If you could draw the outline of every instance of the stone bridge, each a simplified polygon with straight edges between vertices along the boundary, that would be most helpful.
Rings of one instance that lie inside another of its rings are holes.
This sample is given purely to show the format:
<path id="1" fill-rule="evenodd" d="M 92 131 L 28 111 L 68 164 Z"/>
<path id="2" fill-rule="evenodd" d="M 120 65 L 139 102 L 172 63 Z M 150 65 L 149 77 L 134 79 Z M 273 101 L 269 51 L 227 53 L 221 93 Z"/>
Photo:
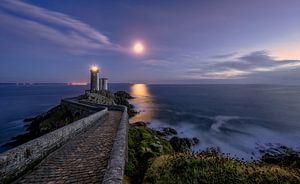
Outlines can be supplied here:
<path id="1" fill-rule="evenodd" d="M 83 115 L 91 114 L 90 115 L 61 128 L 0 154 L 0 183 L 94 183 L 102 183 L 106 184 L 111 183 L 123 183 L 124 170 L 127 157 L 128 116 L 126 107 L 122 106 L 112 106 L 98 105 L 90 103 L 81 103 L 76 98 L 62 99 L 62 104 L 66 105 L 74 114 L 79 113 Z"/>

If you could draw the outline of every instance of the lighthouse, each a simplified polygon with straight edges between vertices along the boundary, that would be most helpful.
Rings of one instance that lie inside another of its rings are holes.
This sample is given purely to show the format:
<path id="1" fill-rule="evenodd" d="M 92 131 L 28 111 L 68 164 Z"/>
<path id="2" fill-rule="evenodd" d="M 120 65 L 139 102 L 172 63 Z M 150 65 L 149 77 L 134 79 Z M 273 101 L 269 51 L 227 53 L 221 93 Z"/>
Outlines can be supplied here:
<path id="1" fill-rule="evenodd" d="M 89 92 L 90 92 L 94 93 L 99 91 L 100 90 L 108 90 L 108 78 L 100 78 L 99 75 L 99 68 L 97 66 L 93 65 L 90 69 L 91 76 L 90 79 L 90 88 Z"/>
<path id="2" fill-rule="evenodd" d="M 91 80 L 90 83 L 90 91 L 93 92 L 99 91 L 99 68 L 96 66 L 92 66 L 90 70 L 91 75 L 90 80 Z"/>

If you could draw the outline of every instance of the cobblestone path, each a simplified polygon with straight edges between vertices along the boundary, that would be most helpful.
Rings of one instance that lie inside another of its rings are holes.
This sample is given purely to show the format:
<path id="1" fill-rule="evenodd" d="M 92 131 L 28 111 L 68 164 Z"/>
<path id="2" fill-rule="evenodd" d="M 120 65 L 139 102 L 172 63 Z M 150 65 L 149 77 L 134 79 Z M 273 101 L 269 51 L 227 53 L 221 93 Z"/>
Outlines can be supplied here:
<path id="1" fill-rule="evenodd" d="M 93 183 L 101 183 L 105 171 L 116 134 L 121 117 L 121 112 L 115 111 L 109 111 L 108 119 L 101 123 L 100 121 L 86 131 L 80 134 L 66 143 L 66 144 L 51 154 L 47 157 L 29 173 L 28 173 L 16 183 Z"/>

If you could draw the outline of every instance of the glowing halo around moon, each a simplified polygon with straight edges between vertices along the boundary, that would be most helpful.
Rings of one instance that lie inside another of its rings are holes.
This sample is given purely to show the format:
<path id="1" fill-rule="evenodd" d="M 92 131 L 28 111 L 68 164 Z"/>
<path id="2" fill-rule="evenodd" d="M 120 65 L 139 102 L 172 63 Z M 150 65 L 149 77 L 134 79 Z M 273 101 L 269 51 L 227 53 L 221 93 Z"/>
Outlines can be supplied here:
<path id="1" fill-rule="evenodd" d="M 132 49 L 135 54 L 139 54 L 139 55 L 144 53 L 145 52 L 145 48 L 143 44 L 140 42 L 135 42 L 132 48 Z"/>

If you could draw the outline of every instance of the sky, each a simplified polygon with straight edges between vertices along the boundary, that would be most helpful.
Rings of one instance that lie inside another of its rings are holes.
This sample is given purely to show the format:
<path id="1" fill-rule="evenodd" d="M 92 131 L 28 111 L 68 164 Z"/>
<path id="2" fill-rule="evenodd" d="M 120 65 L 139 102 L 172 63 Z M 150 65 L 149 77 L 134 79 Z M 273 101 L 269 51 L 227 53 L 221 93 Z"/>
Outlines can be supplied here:
<path id="1" fill-rule="evenodd" d="M 100 76 L 108 77 L 110 82 L 155 83 L 233 83 L 300 84 L 300 0 L 294 0 L 180 0 L 140 0 L 136 1 L 122 0 L 118 1 L 84 0 L 25 0 L 0 0 L 0 82 L 85 82 L 89 80 L 89 68 L 93 65 L 100 66 Z M 140 54 L 133 53 L 132 46 L 138 42 L 144 45 L 144 52 Z"/>

